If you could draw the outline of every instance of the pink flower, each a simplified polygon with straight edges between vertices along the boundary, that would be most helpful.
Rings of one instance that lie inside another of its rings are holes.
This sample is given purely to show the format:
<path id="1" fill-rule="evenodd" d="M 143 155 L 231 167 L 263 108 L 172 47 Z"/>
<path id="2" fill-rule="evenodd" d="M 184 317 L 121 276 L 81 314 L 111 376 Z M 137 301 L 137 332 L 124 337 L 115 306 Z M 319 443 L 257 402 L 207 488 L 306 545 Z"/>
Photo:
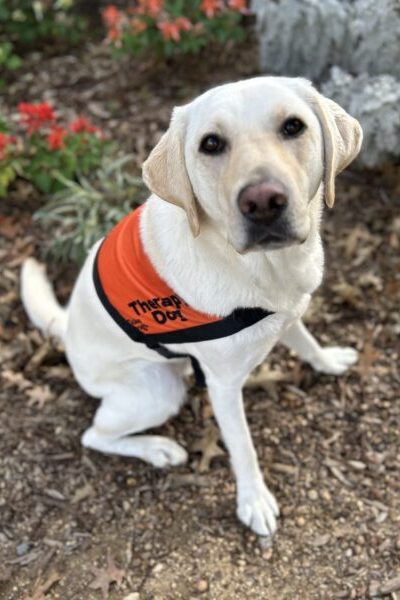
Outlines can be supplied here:
<path id="1" fill-rule="evenodd" d="M 48 136 L 47 135 L 47 140 L 48 146 L 50 150 L 58 150 L 64 146 L 64 139 L 68 132 L 63 128 L 57 125 L 53 125 Z"/>
<path id="2" fill-rule="evenodd" d="M 55 115 L 52 106 L 48 103 L 28 104 L 30 103 L 20 103 L 18 107 L 22 124 L 27 127 L 29 135 L 33 133 L 42 127 L 45 123 L 53 123 L 55 120 Z"/>

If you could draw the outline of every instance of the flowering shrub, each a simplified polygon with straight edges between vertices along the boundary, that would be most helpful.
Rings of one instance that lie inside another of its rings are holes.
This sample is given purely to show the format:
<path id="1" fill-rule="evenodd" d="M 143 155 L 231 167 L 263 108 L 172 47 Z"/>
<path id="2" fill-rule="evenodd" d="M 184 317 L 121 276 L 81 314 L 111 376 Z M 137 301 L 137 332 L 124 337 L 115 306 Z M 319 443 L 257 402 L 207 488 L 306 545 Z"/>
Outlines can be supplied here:
<path id="1" fill-rule="evenodd" d="M 82 115 L 77 117 L 66 126 L 59 124 L 53 108 L 49 103 L 30 104 L 21 102 L 18 107 L 22 136 L 12 136 L 3 125 L 3 130 L 0 134 L 0 195 L 4 195 L 8 186 L 18 174 L 30 180 L 37 189 L 46 194 L 55 192 L 63 188 L 65 179 L 74 179 L 78 173 L 85 174 L 100 164 L 103 156 L 111 150 L 111 143 L 107 141 L 101 131 Z"/>
<path id="2" fill-rule="evenodd" d="M 107 6 L 102 13 L 103 21 L 107 30 L 107 41 L 119 53 L 129 52 L 133 54 L 139 54 L 149 50 L 160 56 L 168 56 L 179 53 L 187 53 L 196 52 L 213 40 L 223 43 L 229 39 L 239 40 L 244 37 L 244 30 L 241 24 L 241 15 L 247 12 L 247 0 L 190 0 L 183 2 L 179 0 L 137 0 L 123 12 L 114 5 Z"/>

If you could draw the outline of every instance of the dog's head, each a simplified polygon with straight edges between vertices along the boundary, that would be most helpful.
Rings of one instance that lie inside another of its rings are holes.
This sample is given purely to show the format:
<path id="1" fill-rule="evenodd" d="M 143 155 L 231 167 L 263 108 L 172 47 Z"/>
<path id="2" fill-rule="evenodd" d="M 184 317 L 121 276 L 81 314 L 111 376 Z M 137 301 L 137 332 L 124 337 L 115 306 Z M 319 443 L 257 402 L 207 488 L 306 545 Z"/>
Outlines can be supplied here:
<path id="1" fill-rule="evenodd" d="M 326 205 L 334 206 L 334 177 L 355 158 L 361 146 L 362 132 L 359 123 L 334 102 L 320 95 L 307 80 L 275 77 L 262 77 L 218 87 L 207 92 L 188 104 L 175 109 L 169 128 L 143 165 L 143 177 L 150 190 L 161 198 L 180 206 L 186 211 L 191 230 L 195 236 L 199 233 L 202 220 L 207 219 L 216 225 L 238 252 L 254 249 L 274 249 L 305 241 L 310 231 L 310 215 L 312 200 L 324 190 Z"/>

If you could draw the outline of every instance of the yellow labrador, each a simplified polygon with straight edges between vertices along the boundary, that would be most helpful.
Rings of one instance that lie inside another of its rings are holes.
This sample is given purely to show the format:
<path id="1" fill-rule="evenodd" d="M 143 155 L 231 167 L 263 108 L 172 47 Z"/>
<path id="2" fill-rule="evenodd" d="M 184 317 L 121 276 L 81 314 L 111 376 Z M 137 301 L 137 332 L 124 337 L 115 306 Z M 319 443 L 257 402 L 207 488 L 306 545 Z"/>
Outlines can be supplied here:
<path id="1" fill-rule="evenodd" d="M 359 123 L 332 101 L 322 96 L 304 79 L 262 77 L 213 88 L 188 104 L 175 109 L 170 126 L 143 166 L 143 177 L 152 193 L 141 212 L 140 243 L 159 277 L 187 307 L 220 322 L 233 324 L 238 315 L 258 314 L 258 318 L 216 337 L 193 338 L 162 344 L 164 355 L 139 339 L 135 341 L 102 302 L 92 272 L 101 240 L 91 251 L 77 281 L 68 308 L 59 306 L 41 265 L 29 258 L 22 270 L 22 299 L 32 322 L 47 334 L 59 336 L 65 345 L 67 357 L 78 382 L 87 393 L 102 400 L 91 427 L 81 436 L 83 445 L 100 451 L 139 458 L 160 467 L 180 464 L 187 460 L 187 452 L 173 440 L 153 435 L 132 435 L 160 425 L 179 411 L 186 395 L 182 377 L 191 363 L 176 354 L 191 356 L 204 374 L 214 412 L 231 459 L 237 483 L 237 512 L 239 519 L 259 535 L 272 535 L 277 527 L 278 505 L 264 482 L 246 420 L 242 399 L 242 386 L 253 369 L 262 362 L 276 342 L 281 341 L 320 372 L 342 374 L 358 357 L 353 348 L 322 348 L 301 322 L 312 293 L 321 282 L 324 262 L 319 230 L 323 199 L 330 208 L 334 203 L 334 179 L 358 154 L 363 136 Z M 139 304 L 145 313 L 150 304 Z M 177 312 L 169 311 L 168 318 L 175 318 Z M 151 306 L 162 301 L 157 296 Z"/>

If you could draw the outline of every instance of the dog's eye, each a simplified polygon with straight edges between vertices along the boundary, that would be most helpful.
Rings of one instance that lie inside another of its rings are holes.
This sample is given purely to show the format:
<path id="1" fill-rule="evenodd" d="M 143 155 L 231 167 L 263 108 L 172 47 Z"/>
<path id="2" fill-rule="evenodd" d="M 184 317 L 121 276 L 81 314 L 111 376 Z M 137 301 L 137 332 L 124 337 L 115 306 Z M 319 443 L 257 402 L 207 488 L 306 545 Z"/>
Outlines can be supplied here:
<path id="1" fill-rule="evenodd" d="M 222 153 L 226 147 L 226 141 L 217 134 L 206 134 L 201 141 L 199 151 L 206 154 L 210 154 L 214 155 Z"/>
<path id="2" fill-rule="evenodd" d="M 281 128 L 281 133 L 287 138 L 291 138 L 296 137 L 302 133 L 305 130 L 306 126 L 300 119 L 294 117 L 286 120 L 283 124 Z"/>

